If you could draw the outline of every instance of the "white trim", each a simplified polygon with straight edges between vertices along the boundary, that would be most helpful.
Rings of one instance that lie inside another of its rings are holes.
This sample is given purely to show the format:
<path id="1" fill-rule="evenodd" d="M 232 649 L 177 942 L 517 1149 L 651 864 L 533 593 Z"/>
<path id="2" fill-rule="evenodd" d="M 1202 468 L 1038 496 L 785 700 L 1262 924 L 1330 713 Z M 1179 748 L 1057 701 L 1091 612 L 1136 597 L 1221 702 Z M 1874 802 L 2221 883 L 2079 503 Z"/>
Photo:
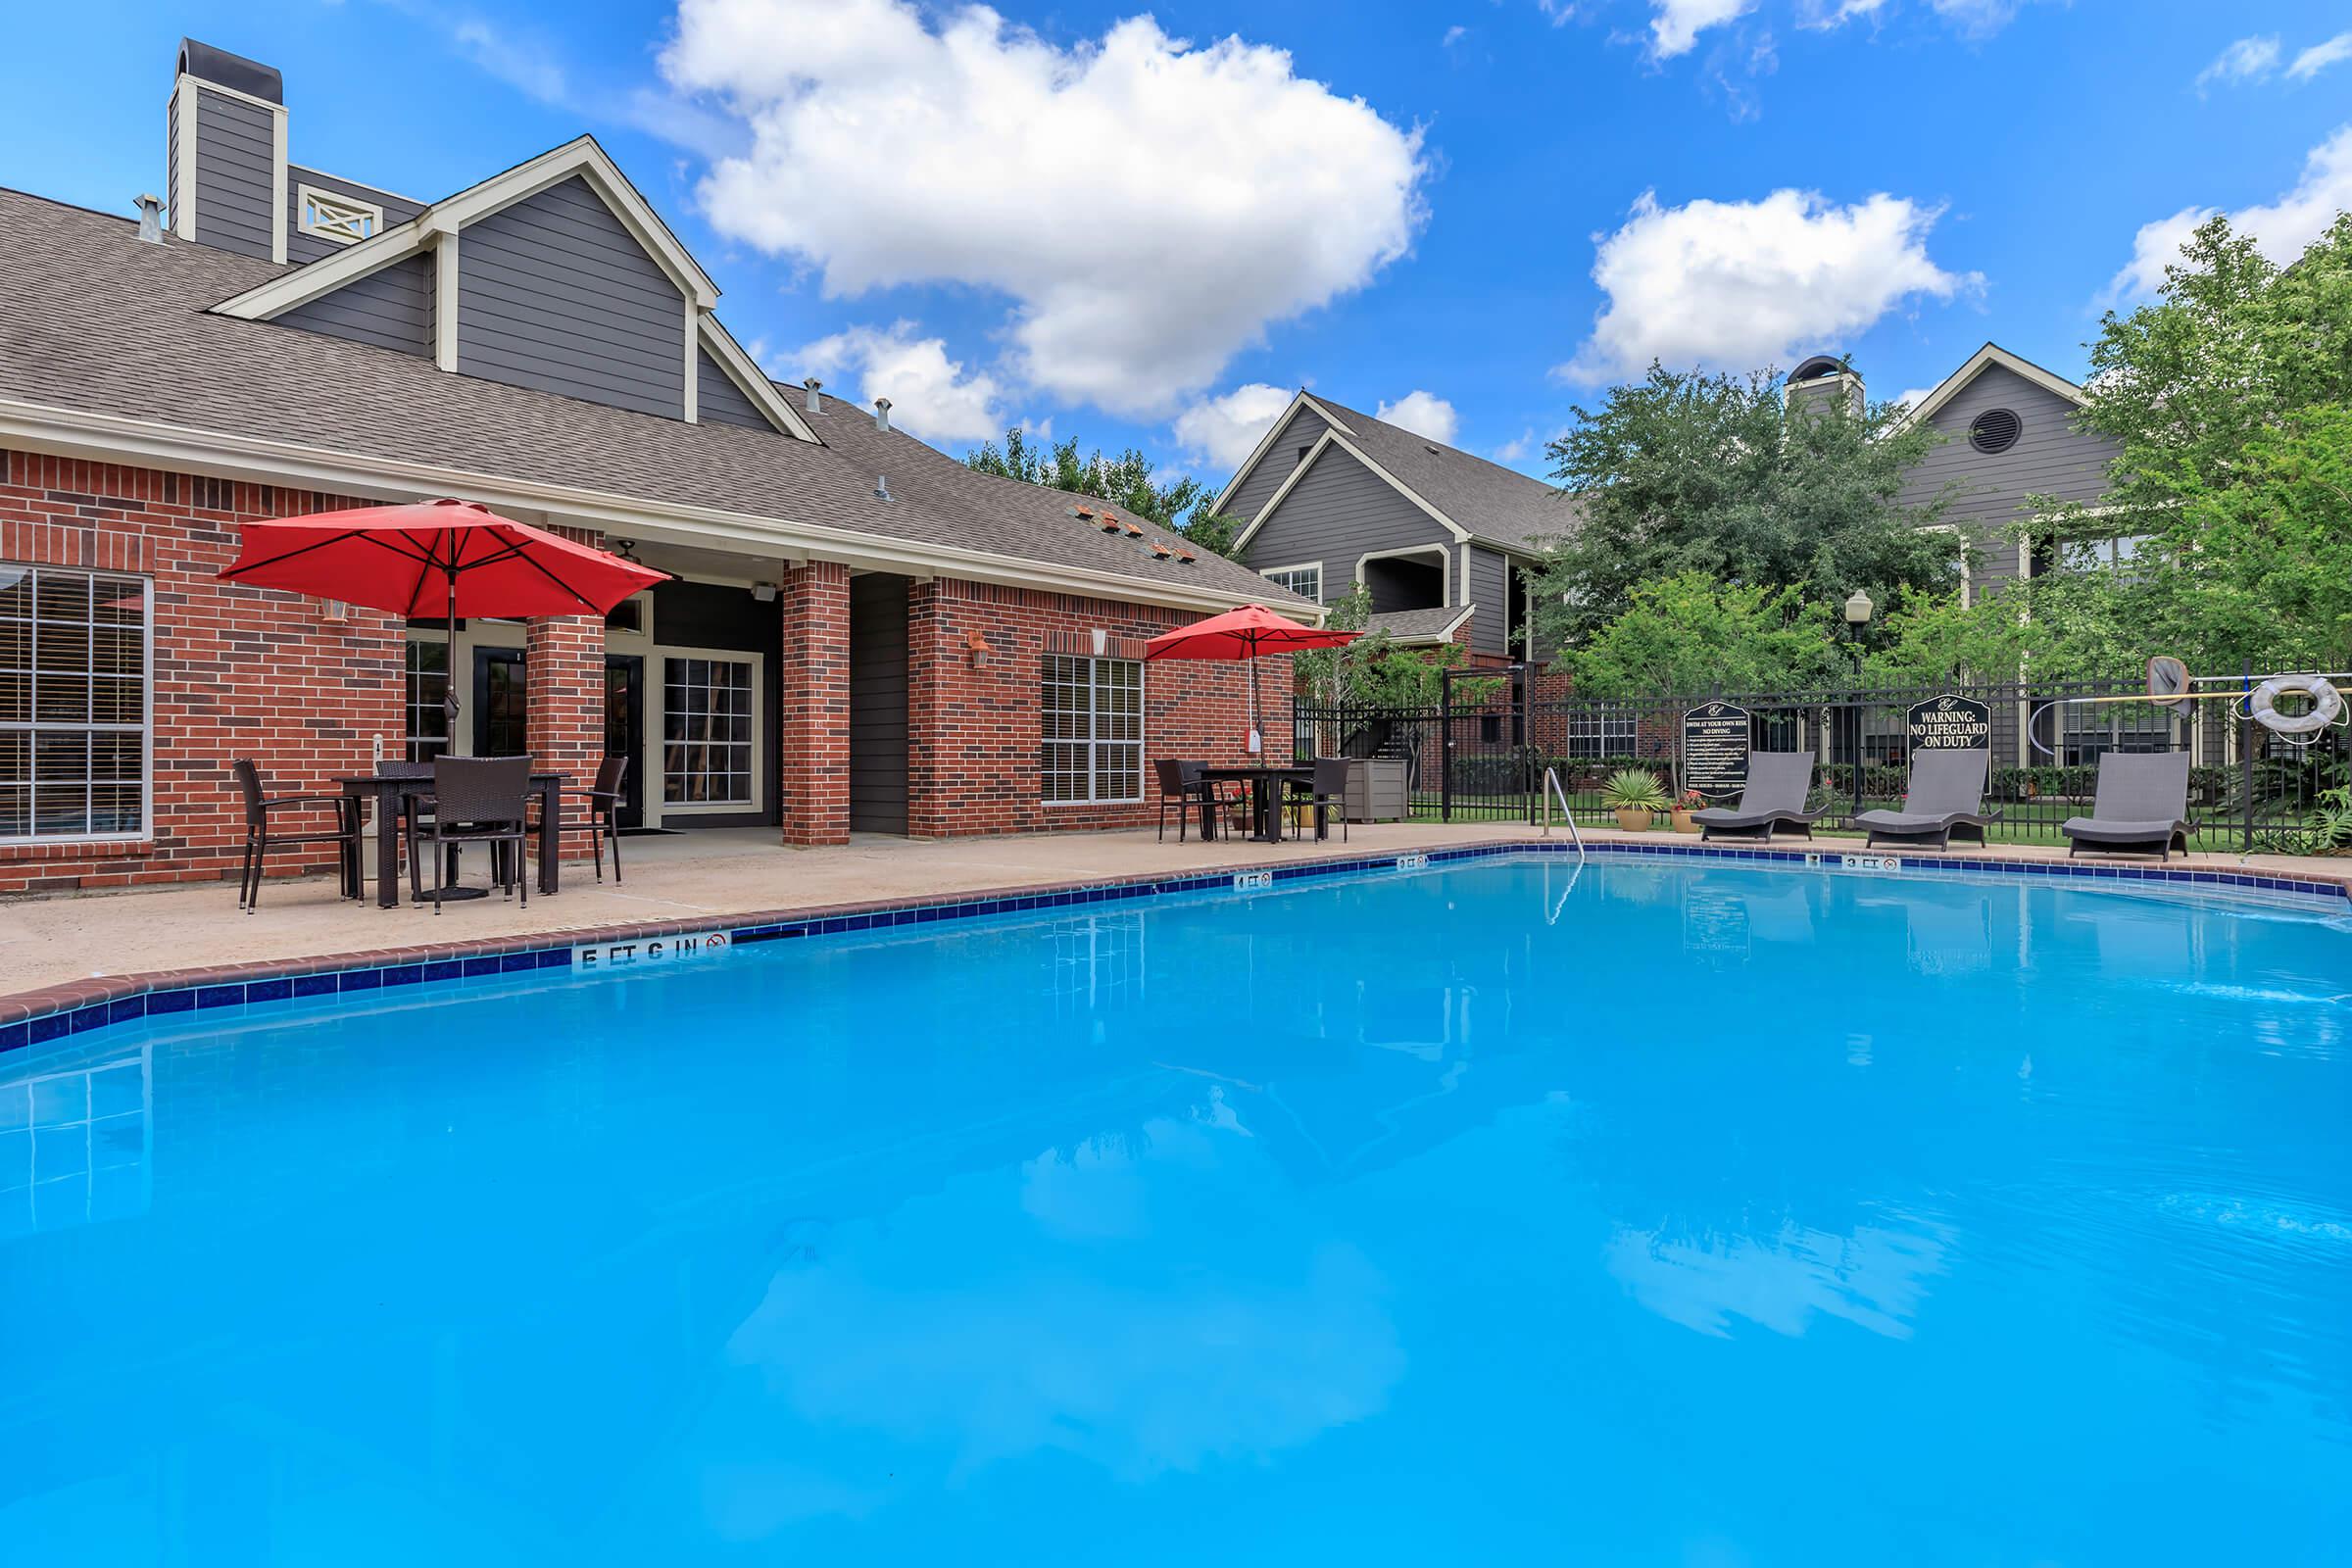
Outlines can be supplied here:
<path id="1" fill-rule="evenodd" d="M 319 241 L 339 246 L 347 246 L 362 243 L 383 230 L 385 212 L 381 204 L 303 181 L 296 181 L 294 206 L 297 210 L 295 231 Z M 369 234 L 353 234 L 327 225 L 315 225 L 306 220 L 314 204 L 368 212 L 374 220 Z"/>
<path id="2" fill-rule="evenodd" d="M 2082 387 L 2019 357 L 1988 341 L 1906 414 L 1905 424 L 1929 420 L 1988 368 L 1999 367 L 2080 408 L 2087 405 L 2088 398 Z"/>
<path id="3" fill-rule="evenodd" d="M 684 822 L 697 817 L 764 811 L 771 737 L 767 734 L 765 693 L 768 658 L 760 650 L 694 648 L 653 643 L 641 650 L 645 659 L 641 772 L 642 820 L 645 826 L 663 826 L 672 816 Z M 662 766 L 666 710 L 666 661 L 674 659 L 752 664 L 750 799 L 746 801 L 703 802 L 666 802 L 666 774 Z M 639 649 L 623 650 L 633 656 Z"/>
<path id="4" fill-rule="evenodd" d="M 205 77 L 183 73 L 181 79 L 195 81 L 206 89 L 263 110 L 281 114 L 285 112 L 285 106 Z"/>
<path id="5" fill-rule="evenodd" d="M 701 310 L 689 299 L 683 302 L 683 389 L 682 417 L 686 423 L 699 423 L 699 357 Z"/>
<path id="6" fill-rule="evenodd" d="M 143 642 L 140 783 L 140 828 L 131 832 L 0 835 L 0 848 L 16 850 L 36 846 L 152 844 L 156 837 L 155 779 L 159 750 L 156 716 L 157 594 L 153 572 L 19 561 L 9 564 L 24 569 L 80 572 L 94 580 L 102 576 L 137 579 L 143 590 Z M 94 722 L 43 722 L 35 711 L 20 731 L 29 738 L 44 728 L 81 731 L 86 736 L 123 733 L 120 728 L 101 728 Z M 27 814 L 37 808 L 36 787 L 28 773 Z M 28 646 L 27 659 L 35 657 Z"/>
<path id="7" fill-rule="evenodd" d="M 1947 533 L 1957 536 L 1961 546 L 1959 554 L 1961 602 L 1963 610 L 1973 607 L 1973 571 L 1968 558 L 1974 542 L 1968 530 L 1959 523 L 1937 523 L 1924 526 L 1917 530 L 1924 533 Z"/>
<path id="8" fill-rule="evenodd" d="M 433 253 L 435 290 L 433 330 L 435 368 L 446 372 L 457 372 L 459 366 L 461 297 L 460 263 L 460 235 L 453 231 L 441 235 Z"/>
<path id="9" fill-rule="evenodd" d="M 1289 564 L 1254 568 L 1260 576 L 1270 579 L 1279 573 L 1293 573 L 1309 570 L 1316 572 L 1317 593 L 1313 596 L 1316 603 L 1322 603 L 1325 584 L 1324 562 L 1318 560 Z M 1278 584 L 1287 588 L 1289 584 Z"/>
<path id="10" fill-rule="evenodd" d="M 349 178 L 329 171 L 309 166 L 289 166 L 301 169 L 306 173 L 332 180 L 374 195 L 386 197 L 422 208 L 427 204 L 414 197 L 364 181 Z"/>
<path id="11" fill-rule="evenodd" d="M 715 306 L 717 288 L 592 137 L 585 135 L 423 209 L 412 219 L 347 250 L 252 288 L 214 307 L 216 312 L 247 319 L 268 319 L 319 297 L 359 277 L 416 253 L 431 242 L 576 175 L 583 178 L 688 298 L 705 311 Z"/>
<path id="12" fill-rule="evenodd" d="M 274 264 L 282 266 L 288 264 L 288 111 L 281 105 L 273 107 L 272 139 L 271 259 Z"/>
<path id="13" fill-rule="evenodd" d="M 0 397 L 0 442 L 55 455 L 196 469 L 221 476 L 394 499 L 460 494 L 499 510 L 544 510 L 623 535 L 777 559 L 820 560 L 894 573 L 917 573 L 1184 609 L 1222 611 L 1264 600 L 1238 587 L 1227 591 L 1130 577 L 1075 566 L 689 504 L 659 502 L 405 460 L 360 456 L 271 439 L 199 430 L 112 415 L 57 409 Z M 1267 607 L 1306 624 L 1321 623 L 1321 607 L 1278 604 Z"/>
<path id="14" fill-rule="evenodd" d="M 812 427 L 780 389 L 762 371 L 710 312 L 699 310 L 698 346 L 708 351 L 754 406 L 783 433 L 816 444 L 823 444 Z M 696 368 L 690 363 L 690 376 Z"/>
<path id="15" fill-rule="evenodd" d="M 1327 429 L 1243 532 L 1236 539 L 1234 549 L 1242 552 L 1326 451 L 1335 446 L 1351 456 L 1385 483 L 1444 527 L 1455 544 L 1467 544 L 1474 536 L 1399 480 L 1336 428 Z"/>
<path id="16" fill-rule="evenodd" d="M 1288 425 L 1300 407 L 1311 409 L 1331 426 L 1350 434 L 1329 408 L 1318 403 L 1302 387 L 1283 412 L 1272 423 L 1233 477 L 1215 499 L 1210 509 L 1213 514 L 1223 514 L 1231 496 L 1269 452 L 1276 438 Z"/>
<path id="17" fill-rule="evenodd" d="M 196 205 L 196 147 L 198 99 L 193 87 L 197 79 L 183 73 L 175 81 L 171 110 L 176 124 L 176 168 L 170 172 L 172 231 L 179 239 L 192 243 L 195 238 Z"/>
<path id="18" fill-rule="evenodd" d="M 1354 581 L 1360 585 L 1366 581 L 1364 567 L 1370 561 L 1435 554 L 1441 566 L 1444 595 L 1441 605 L 1428 608 L 1456 608 L 1454 572 L 1452 566 L 1453 551 L 1445 544 L 1433 543 L 1373 551 L 1359 556 L 1356 564 Z M 1466 611 L 1475 610 L 1473 604 L 1458 607 Z"/>
<path id="19" fill-rule="evenodd" d="M 1039 696 L 1037 753 L 1038 806 L 1047 810 L 1142 804 L 1150 796 L 1150 699 L 1151 660 L 1130 659 L 1099 651 L 1107 646 L 1107 635 L 1098 627 L 1094 639 L 1095 653 L 1071 654 L 1042 650 L 1036 675 Z M 1102 740 L 1091 733 L 1100 718 L 1100 666 L 1108 662 L 1130 663 L 1137 667 L 1136 695 L 1138 731 L 1134 744 L 1137 754 L 1137 794 L 1127 797 L 1099 797 L 1091 794 L 1082 799 L 1049 800 L 1045 794 L 1044 748 L 1050 744 L 1082 744 L 1087 750 L 1086 779 L 1091 792 L 1098 776 L 1100 752 L 1104 746 L 1126 746 L 1130 742 Z M 1081 743 L 1044 735 L 1044 661 L 1055 658 L 1076 659 L 1088 664 L 1090 736 Z"/>

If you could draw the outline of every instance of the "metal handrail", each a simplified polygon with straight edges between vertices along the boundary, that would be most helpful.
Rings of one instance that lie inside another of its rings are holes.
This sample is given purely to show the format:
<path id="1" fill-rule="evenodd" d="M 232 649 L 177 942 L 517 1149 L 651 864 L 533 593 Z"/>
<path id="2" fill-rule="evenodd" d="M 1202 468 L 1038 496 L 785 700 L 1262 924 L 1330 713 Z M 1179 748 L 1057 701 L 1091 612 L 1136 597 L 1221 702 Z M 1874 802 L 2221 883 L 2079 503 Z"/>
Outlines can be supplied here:
<path id="1" fill-rule="evenodd" d="M 1543 836 L 1547 839 L 1551 831 L 1551 802 L 1556 797 L 1579 857 L 1580 867 L 1588 859 L 1588 854 L 1555 767 L 1547 766 L 1544 775 L 1544 791 L 1543 797 Z"/>

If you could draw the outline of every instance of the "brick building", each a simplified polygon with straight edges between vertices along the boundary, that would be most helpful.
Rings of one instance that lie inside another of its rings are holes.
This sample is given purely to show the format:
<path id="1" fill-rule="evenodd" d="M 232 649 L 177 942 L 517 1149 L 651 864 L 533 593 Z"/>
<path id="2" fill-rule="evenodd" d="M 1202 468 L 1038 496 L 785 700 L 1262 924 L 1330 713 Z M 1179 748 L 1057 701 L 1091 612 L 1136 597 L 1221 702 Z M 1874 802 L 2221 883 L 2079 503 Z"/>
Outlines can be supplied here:
<path id="1" fill-rule="evenodd" d="M 279 74 L 197 43 L 182 43 L 167 118 L 166 197 L 124 220 L 4 189 L 0 196 L 0 892 L 224 876 L 242 832 L 228 765 L 246 755 L 288 789 L 369 768 L 378 758 L 521 754 L 583 776 L 608 753 L 632 759 L 625 825 L 663 830 L 773 824 L 788 844 L 838 843 L 857 830 L 936 837 L 1146 822 L 1151 758 L 1245 756 L 1248 672 L 1243 666 L 1140 662 L 1144 638 L 1250 601 L 1315 615 L 1313 604 L 1149 523 L 1071 496 L 976 473 L 867 411 L 766 378 L 716 318 L 716 285 L 592 139 L 583 137 L 439 201 L 423 203 L 292 162 Z M 463 496 L 672 573 L 606 619 L 462 622 L 452 668 L 441 625 L 216 580 L 249 519 L 435 495 Z M 1288 664 L 1266 660 L 1258 670 L 1268 713 L 1288 711 Z M 454 681 L 461 712 L 453 734 L 442 702 Z M 1287 746 L 1287 723 L 1266 723 L 1269 751 Z"/>

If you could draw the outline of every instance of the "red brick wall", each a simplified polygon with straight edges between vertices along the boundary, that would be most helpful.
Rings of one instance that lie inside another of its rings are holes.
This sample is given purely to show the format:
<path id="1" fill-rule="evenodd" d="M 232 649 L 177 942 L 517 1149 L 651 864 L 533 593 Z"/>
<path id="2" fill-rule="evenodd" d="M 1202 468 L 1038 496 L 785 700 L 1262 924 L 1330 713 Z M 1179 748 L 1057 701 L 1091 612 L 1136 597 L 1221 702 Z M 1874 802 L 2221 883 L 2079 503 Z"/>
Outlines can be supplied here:
<path id="1" fill-rule="evenodd" d="M 574 788 L 591 785 L 606 752 L 604 681 L 606 639 L 601 617 L 541 617 L 525 622 L 526 728 L 537 769 L 569 774 Z M 604 549 L 604 536 L 597 530 L 559 526 L 551 531 L 591 548 Z M 585 858 L 592 850 L 588 831 L 584 827 L 564 834 L 564 856 Z M 583 802 L 566 801 L 566 815 L 578 815 Z"/>
<path id="2" fill-rule="evenodd" d="M 1040 767 L 1043 659 L 1055 637 L 1078 640 L 1053 652 L 1085 652 L 1098 629 L 1107 634 L 1115 656 L 1141 658 L 1140 641 L 1200 617 L 1186 612 L 942 578 L 909 588 L 909 832 L 920 837 L 1143 825 L 1156 819 L 1151 762 L 1158 757 L 1179 757 L 1232 763 L 1248 761 L 1249 665 L 1160 660 L 1145 669 L 1144 803 L 1118 806 L 1045 806 Z M 1267 759 L 1289 760 L 1292 677 L 1288 659 L 1272 658 L 1256 662 Z"/>
<path id="3" fill-rule="evenodd" d="M 783 843 L 804 846 L 845 843 L 849 834 L 849 568 L 837 564 L 813 563 L 788 570 L 779 585 L 782 629 L 777 673 L 781 701 L 779 797 Z"/>
<path id="4" fill-rule="evenodd" d="M 220 583 L 213 575 L 235 557 L 241 521 L 366 504 L 353 498 L 14 452 L 0 453 L 0 563 L 89 567 L 147 575 L 154 581 L 153 808 L 148 838 L 134 843 L 0 845 L 0 894 L 234 876 L 244 829 L 229 765 L 236 757 L 255 757 L 272 793 L 310 793 L 339 773 L 371 771 L 376 739 L 397 757 L 403 733 L 401 630 L 397 618 L 356 607 L 334 622 L 316 599 Z M 272 858 L 271 870 L 332 864 L 330 851 Z"/>

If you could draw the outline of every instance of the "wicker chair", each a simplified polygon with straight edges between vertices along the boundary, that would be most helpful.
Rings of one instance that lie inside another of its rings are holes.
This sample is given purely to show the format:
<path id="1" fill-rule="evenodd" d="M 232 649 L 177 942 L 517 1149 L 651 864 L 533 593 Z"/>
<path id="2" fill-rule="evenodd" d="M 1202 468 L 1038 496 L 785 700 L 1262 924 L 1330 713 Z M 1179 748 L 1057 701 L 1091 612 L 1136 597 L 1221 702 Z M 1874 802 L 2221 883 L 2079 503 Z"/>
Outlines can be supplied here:
<path id="1" fill-rule="evenodd" d="M 464 844 L 482 844 L 491 851 L 492 874 L 510 898 L 519 887 L 523 904 L 527 908 L 528 883 L 522 871 L 528 831 L 528 794 L 532 761 L 530 758 L 472 759 L 442 757 L 432 764 L 434 802 L 429 819 L 413 812 L 410 822 L 410 854 L 413 868 L 429 855 L 436 873 L 428 894 L 437 916 L 441 909 L 448 869 L 445 851 Z"/>
<path id="2" fill-rule="evenodd" d="M 360 897 L 360 846 L 358 803 L 340 794 L 269 797 L 254 760 L 235 760 L 233 769 L 242 797 L 245 819 L 244 855 L 240 877 L 239 907 L 249 914 L 255 908 L 270 850 L 329 843 L 338 845 L 338 868 L 341 897 Z M 332 832 L 272 830 L 271 813 L 315 807 L 332 807 L 336 825 Z"/>
<path id="3" fill-rule="evenodd" d="M 1158 795 L 1158 836 L 1164 842 L 1165 822 L 1170 808 L 1178 811 L 1179 843 L 1184 842 L 1188 823 L 1195 807 L 1201 809 L 1204 823 L 1232 803 L 1213 781 L 1201 777 L 1202 762 L 1158 758 L 1153 763 Z"/>
<path id="4" fill-rule="evenodd" d="M 628 758 L 608 756 L 601 760 L 592 788 L 564 788 L 561 795 L 585 801 L 597 877 L 601 883 L 604 848 L 610 844 L 616 885 L 622 881 L 617 840 L 616 811 L 622 800 L 628 765 Z"/>
<path id="5" fill-rule="evenodd" d="M 1286 780 L 1285 807 L 1292 809 L 1308 810 L 1314 814 L 1317 839 L 1327 838 L 1329 813 L 1336 808 L 1343 831 L 1343 843 L 1348 842 L 1347 792 L 1350 768 L 1349 760 L 1342 759 L 1319 759 L 1314 761 L 1311 781 Z"/>

